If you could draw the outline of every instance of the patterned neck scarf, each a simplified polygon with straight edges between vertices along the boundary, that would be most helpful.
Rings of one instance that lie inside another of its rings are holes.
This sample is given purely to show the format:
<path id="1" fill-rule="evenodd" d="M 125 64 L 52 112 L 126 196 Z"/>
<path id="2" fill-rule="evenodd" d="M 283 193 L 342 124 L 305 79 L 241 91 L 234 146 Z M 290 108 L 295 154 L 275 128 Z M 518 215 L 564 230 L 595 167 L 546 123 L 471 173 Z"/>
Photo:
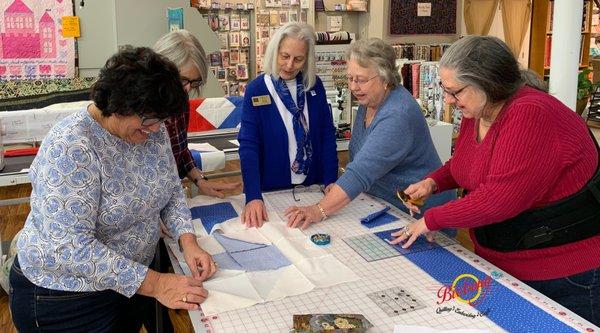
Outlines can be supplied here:
<path id="1" fill-rule="evenodd" d="M 291 169 L 294 173 L 307 175 L 312 158 L 312 148 L 308 125 L 306 118 L 303 113 L 305 102 L 305 96 L 302 73 L 299 73 L 296 77 L 296 81 L 297 103 L 294 102 L 286 82 L 281 77 L 277 80 L 271 76 L 275 89 L 287 110 L 293 115 L 293 127 L 294 133 L 297 143 L 297 151 L 295 160 L 291 166 Z"/>

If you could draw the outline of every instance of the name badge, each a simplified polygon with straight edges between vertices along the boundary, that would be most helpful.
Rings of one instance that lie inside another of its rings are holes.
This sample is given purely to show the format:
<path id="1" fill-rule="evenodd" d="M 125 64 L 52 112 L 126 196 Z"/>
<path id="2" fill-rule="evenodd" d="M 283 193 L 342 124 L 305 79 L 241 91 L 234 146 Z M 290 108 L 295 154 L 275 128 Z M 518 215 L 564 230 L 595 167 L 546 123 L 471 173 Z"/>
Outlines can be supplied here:
<path id="1" fill-rule="evenodd" d="M 310 91 L 311 95 L 312 96 L 314 96 L 312 97 L 316 96 L 316 92 L 313 90 Z"/>
<path id="2" fill-rule="evenodd" d="M 271 103 L 271 99 L 269 95 L 264 95 L 260 96 L 253 96 L 252 98 L 252 102 L 253 106 L 259 106 L 270 105 Z"/>

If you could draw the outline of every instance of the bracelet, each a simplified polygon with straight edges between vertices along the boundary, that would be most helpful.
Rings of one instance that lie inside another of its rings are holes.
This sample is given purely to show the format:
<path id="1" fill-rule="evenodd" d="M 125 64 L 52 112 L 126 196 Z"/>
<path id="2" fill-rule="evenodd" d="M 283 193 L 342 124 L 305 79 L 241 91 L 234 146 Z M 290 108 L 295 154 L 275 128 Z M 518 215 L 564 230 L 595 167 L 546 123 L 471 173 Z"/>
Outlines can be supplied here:
<path id="1" fill-rule="evenodd" d="M 321 206 L 319 202 L 317 203 L 316 204 L 316 205 L 320 212 L 322 217 L 321 220 L 322 221 L 326 220 L 328 217 L 328 216 L 325 212 L 324 208 Z"/>

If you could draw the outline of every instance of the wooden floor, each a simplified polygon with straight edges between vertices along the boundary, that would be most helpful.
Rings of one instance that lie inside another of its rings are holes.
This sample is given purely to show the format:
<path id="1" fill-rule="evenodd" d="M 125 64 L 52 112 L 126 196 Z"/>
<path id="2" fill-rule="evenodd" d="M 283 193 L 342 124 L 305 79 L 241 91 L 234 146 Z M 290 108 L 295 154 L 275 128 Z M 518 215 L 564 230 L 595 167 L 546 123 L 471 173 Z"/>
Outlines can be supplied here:
<path id="1" fill-rule="evenodd" d="M 0 235 L 3 242 L 10 241 L 14 236 L 23 226 L 29 212 L 29 204 L 16 205 L 0 207 Z M 10 333 L 17 332 L 13 325 L 8 306 L 8 296 L 2 291 L 0 291 L 0 332 Z M 189 317 L 187 311 L 179 310 L 170 310 L 169 314 L 174 327 L 175 331 L 185 333 L 194 331 Z M 29 196 L 31 189 L 30 184 L 5 187 L 0 187 L 0 200 L 7 199 L 25 197 Z M 457 238 L 462 244 L 470 248 L 472 248 L 467 232 L 460 230 Z M 239 170 L 239 161 L 228 161 L 223 171 L 235 171 Z M 220 181 L 229 183 L 242 181 L 240 176 L 215 179 L 214 181 Z M 345 166 L 348 158 L 347 152 L 343 152 L 339 154 L 340 166 Z M 228 195 L 241 193 L 241 188 L 234 191 L 230 191 Z"/>

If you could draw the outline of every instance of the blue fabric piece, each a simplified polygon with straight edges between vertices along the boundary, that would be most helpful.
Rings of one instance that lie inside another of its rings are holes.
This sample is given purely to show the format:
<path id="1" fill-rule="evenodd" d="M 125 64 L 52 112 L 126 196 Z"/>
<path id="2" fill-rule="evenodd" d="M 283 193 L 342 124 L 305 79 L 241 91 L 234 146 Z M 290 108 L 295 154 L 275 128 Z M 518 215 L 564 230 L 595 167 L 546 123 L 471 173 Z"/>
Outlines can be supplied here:
<path id="1" fill-rule="evenodd" d="M 264 75 L 260 75 L 248 84 L 244 97 L 244 106 L 242 112 L 241 125 L 238 138 L 240 144 L 239 152 L 246 202 L 256 199 L 262 199 L 262 191 L 272 190 L 292 187 L 287 137 L 287 132 L 272 97 L 269 105 L 256 106 L 252 105 L 252 98 L 260 96 L 270 96 L 264 80 Z M 316 84 L 305 94 L 309 118 L 310 138 L 313 150 L 312 161 L 306 178 L 303 185 L 321 184 L 328 185 L 337 179 L 338 162 L 336 148 L 335 130 L 322 81 L 317 77 Z"/>
<path id="2" fill-rule="evenodd" d="M 388 211 L 389 211 L 390 207 L 389 206 L 385 206 L 384 208 L 376 212 L 370 214 L 360 220 L 362 224 L 367 224 L 371 222 L 384 214 Z"/>
<path id="3" fill-rule="evenodd" d="M 412 95 L 403 87 L 399 86 L 390 92 L 387 98 L 379 108 L 370 125 L 365 128 L 365 119 L 366 109 L 363 105 L 359 107 L 352 130 L 352 136 L 349 146 L 349 162 L 346 168 L 346 172 L 338 179 L 337 183 L 352 200 L 362 191 L 383 199 L 401 209 L 405 207 L 396 196 L 396 188 L 405 189 L 410 185 L 419 181 L 442 165 L 433 143 L 427 123 L 418 105 Z M 431 196 L 421 208 L 422 213 L 431 207 L 443 204 L 455 198 L 454 191 L 448 191 Z"/>
<path id="4" fill-rule="evenodd" d="M 206 231 L 210 234 L 214 226 L 217 224 L 238 216 L 237 212 L 229 202 L 223 202 L 225 203 L 220 203 L 209 205 L 193 207 L 190 209 L 191 213 L 193 219 L 200 219 Z"/>
<path id="5" fill-rule="evenodd" d="M 382 209 L 367 216 L 361 219 L 361 223 L 365 226 L 369 228 L 373 228 L 379 226 L 398 220 L 398 218 L 392 215 L 387 213 L 391 207 L 387 206 Z"/>
<path id="6" fill-rule="evenodd" d="M 292 114 L 293 118 L 292 122 L 294 134 L 297 144 L 296 157 L 290 169 L 297 174 L 307 175 L 312 156 L 312 148 L 308 124 L 303 112 L 305 103 L 305 95 L 302 74 L 298 73 L 295 78 L 296 82 L 296 88 L 297 98 L 295 103 L 284 78 L 275 79 L 272 75 L 271 79 L 274 85 L 276 91 L 282 102 L 288 111 Z"/>
<path id="7" fill-rule="evenodd" d="M 361 222 L 364 226 L 369 228 L 373 228 L 393 222 L 398 220 L 398 217 L 395 216 L 384 212 L 385 213 L 381 214 L 374 219 L 372 219 L 367 222 Z"/>
<path id="8" fill-rule="evenodd" d="M 230 253 L 234 260 L 238 263 L 247 271 L 257 271 L 274 270 L 282 267 L 291 265 L 291 263 L 279 250 L 279 249 L 272 245 L 269 245 L 264 247 L 258 248 L 248 251 Z"/>
<path id="9" fill-rule="evenodd" d="M 218 264 L 218 268 L 220 269 L 237 270 L 243 270 L 243 267 L 237 262 L 236 262 L 230 254 L 226 252 L 221 252 L 223 253 L 219 253 L 212 256 L 213 260 Z"/>
<path id="10" fill-rule="evenodd" d="M 202 170 L 202 161 L 200 152 L 195 150 L 190 149 L 190 152 L 198 169 Z"/>
<path id="11" fill-rule="evenodd" d="M 375 233 L 375 235 L 385 241 L 402 255 L 418 252 L 426 251 L 440 247 L 440 245 L 434 242 L 428 242 L 424 236 L 418 237 L 414 243 L 407 249 L 402 248 L 403 243 L 392 245 L 388 243 L 394 238 L 390 235 L 393 233 L 403 229 L 404 228 L 395 229 L 387 230 Z"/>
<path id="12" fill-rule="evenodd" d="M 281 253 L 277 247 L 270 245 L 248 242 L 228 237 L 218 233 L 212 234 L 218 242 L 225 248 L 226 252 L 218 254 L 220 258 L 215 259 L 221 268 L 251 271 L 255 271 L 274 270 L 286 266 L 291 265 L 291 262 Z M 222 260 L 225 266 L 222 266 L 220 260 Z"/>
<path id="13" fill-rule="evenodd" d="M 487 312 L 486 316 L 499 326 L 509 332 L 521 332 L 525 330 L 530 330 L 540 332 L 576 332 L 576 330 L 556 318 L 496 281 L 492 279 L 487 295 L 481 296 L 471 305 L 482 313 Z M 414 252 L 404 256 L 443 285 L 452 284 L 459 274 L 473 274 L 481 281 L 489 276 L 475 268 L 444 248 L 440 247 L 428 251 Z"/>
<path id="14" fill-rule="evenodd" d="M 239 252 L 248 251 L 268 246 L 266 244 L 262 244 L 243 241 L 225 236 L 219 233 L 214 233 L 213 235 L 218 242 L 223 246 L 227 252 L 232 253 Z"/>

